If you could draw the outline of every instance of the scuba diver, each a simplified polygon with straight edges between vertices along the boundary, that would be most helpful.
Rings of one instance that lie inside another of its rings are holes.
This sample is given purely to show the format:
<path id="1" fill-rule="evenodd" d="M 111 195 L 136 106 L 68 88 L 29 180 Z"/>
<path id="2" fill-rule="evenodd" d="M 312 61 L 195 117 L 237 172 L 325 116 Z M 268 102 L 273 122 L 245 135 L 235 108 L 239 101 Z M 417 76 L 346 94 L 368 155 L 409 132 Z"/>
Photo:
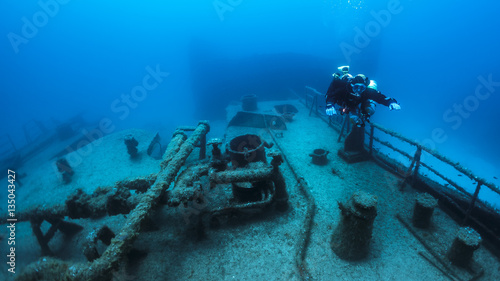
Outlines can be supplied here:
<path id="1" fill-rule="evenodd" d="M 394 98 L 387 97 L 378 91 L 376 82 L 368 79 L 365 75 L 359 74 L 354 77 L 349 73 L 349 66 L 342 66 L 338 68 L 343 74 L 337 73 L 333 74 L 333 80 L 328 89 L 326 96 L 326 114 L 330 116 L 337 114 L 334 104 L 339 106 L 340 114 L 351 114 L 351 121 L 359 127 L 363 127 L 368 120 L 375 112 L 376 103 L 382 104 L 389 107 L 390 110 L 399 110 L 401 107 Z"/>

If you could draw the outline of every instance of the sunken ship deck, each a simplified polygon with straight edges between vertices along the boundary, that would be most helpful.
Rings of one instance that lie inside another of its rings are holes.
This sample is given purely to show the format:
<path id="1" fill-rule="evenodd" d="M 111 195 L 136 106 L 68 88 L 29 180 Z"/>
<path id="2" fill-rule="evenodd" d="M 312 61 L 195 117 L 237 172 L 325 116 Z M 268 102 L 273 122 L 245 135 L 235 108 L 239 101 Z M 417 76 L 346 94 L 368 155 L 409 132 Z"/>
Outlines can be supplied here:
<path id="1" fill-rule="evenodd" d="M 499 214 L 479 200 L 452 189 L 448 191 L 433 181 L 418 174 L 418 161 L 414 161 L 412 170 L 383 155 L 367 141 L 367 157 L 351 164 L 338 154 L 345 144 L 339 140 L 339 128 L 315 114 L 314 103 L 308 107 L 298 100 L 259 102 L 256 109 L 242 110 L 240 103 L 229 105 L 227 124 L 213 125 L 205 121 L 193 127 L 181 127 L 175 132 L 162 157 L 158 159 L 148 156 L 148 150 L 155 147 L 155 133 L 141 130 L 128 130 L 108 135 L 81 149 L 65 156 L 69 159 L 82 158 L 73 168 L 74 172 L 71 182 L 65 184 L 51 161 L 42 155 L 24 164 L 29 172 L 18 191 L 16 240 L 16 280 L 500 280 L 500 264 L 496 255 L 498 236 L 494 224 Z M 483 239 L 465 266 L 456 265 L 462 254 L 450 253 L 458 232 L 468 226 L 471 241 L 479 234 Z M 416 200 L 424 194 L 434 209 L 429 226 L 416 228 L 413 218 Z M 124 140 L 131 137 L 137 140 L 138 157 L 131 159 L 124 147 Z M 479 220 L 486 214 L 492 215 L 489 221 Z M 238 159 L 229 159 L 232 150 Z M 232 141 L 239 138 L 240 142 L 231 147 Z M 7 278 L 13 278 L 11 273 L 2 273 Z M 472 199 L 474 208 L 469 208 Z"/>

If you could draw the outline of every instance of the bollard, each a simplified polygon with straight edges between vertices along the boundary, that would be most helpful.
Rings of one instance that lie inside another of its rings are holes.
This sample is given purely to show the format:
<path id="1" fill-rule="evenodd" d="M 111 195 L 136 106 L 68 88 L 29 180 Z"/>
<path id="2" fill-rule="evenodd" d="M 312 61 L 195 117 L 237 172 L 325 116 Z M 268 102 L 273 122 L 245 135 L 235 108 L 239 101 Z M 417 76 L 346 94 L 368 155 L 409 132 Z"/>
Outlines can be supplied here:
<path id="1" fill-rule="evenodd" d="M 327 156 L 329 152 L 323 149 L 316 149 L 312 152 L 314 153 L 309 154 L 310 157 L 312 157 L 312 163 L 318 165 L 323 165 L 327 164 L 328 161 Z"/>
<path id="2" fill-rule="evenodd" d="M 338 202 L 342 217 L 340 223 L 336 228 L 332 236 L 331 245 L 332 249 L 341 259 L 348 260 L 358 260 L 367 256 L 372 236 L 373 224 L 375 218 L 377 214 L 377 197 L 366 192 L 362 191 L 358 191 L 353 194 L 350 202 L 346 205 Z"/>
<path id="3" fill-rule="evenodd" d="M 469 227 L 461 227 L 458 231 L 456 237 L 447 253 L 448 259 L 454 264 L 461 267 L 467 267 L 471 261 L 474 251 L 478 249 L 482 240 L 480 235 L 473 229 Z"/>
<path id="4" fill-rule="evenodd" d="M 431 219 L 434 209 L 437 205 L 437 200 L 433 197 L 427 193 L 423 193 L 418 195 L 417 196 L 413 212 L 412 223 L 413 221 L 413 226 L 420 228 L 428 228 L 430 225 Z"/>
<path id="5" fill-rule="evenodd" d="M 129 134 L 130 135 L 125 136 L 124 142 L 127 148 L 127 151 L 130 156 L 132 159 L 137 157 L 138 156 L 138 152 L 137 145 L 138 147 L 138 142 L 133 136 Z"/>

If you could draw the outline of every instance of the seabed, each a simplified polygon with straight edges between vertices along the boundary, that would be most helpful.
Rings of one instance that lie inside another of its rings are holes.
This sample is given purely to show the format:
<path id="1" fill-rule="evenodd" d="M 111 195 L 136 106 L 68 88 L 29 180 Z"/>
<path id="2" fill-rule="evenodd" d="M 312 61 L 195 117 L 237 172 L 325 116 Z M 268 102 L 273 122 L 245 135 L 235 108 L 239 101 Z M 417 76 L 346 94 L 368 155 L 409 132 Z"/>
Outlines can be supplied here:
<path id="1" fill-rule="evenodd" d="M 210 128 L 210 122 L 204 120 L 192 127 L 179 127 L 159 159 L 149 156 L 148 149 L 155 145 L 156 132 L 132 129 L 111 134 L 63 157 L 70 159 L 82 158 L 72 169 L 74 173 L 69 183 L 64 183 L 61 174 L 54 170 L 53 151 L 47 150 L 24 163 L 23 170 L 28 172 L 17 191 L 16 258 L 16 280 L 327 280 L 500 280 L 500 265 L 495 237 L 485 236 L 465 266 L 454 265 L 450 250 L 463 224 L 463 217 L 455 217 L 445 203 L 434 207 L 428 228 L 415 227 L 412 222 L 416 197 L 425 192 L 418 186 L 425 182 L 408 175 L 404 178 L 379 160 L 370 159 L 350 164 L 337 154 L 345 147 L 337 131 L 298 100 L 257 102 L 257 108 L 243 108 L 239 102 L 227 107 L 227 128 Z M 124 143 L 131 136 L 137 141 L 137 155 L 131 158 Z M 339 225 L 352 222 L 352 215 L 361 220 L 354 227 L 371 219 L 373 223 L 356 229 Z M 359 253 L 356 246 L 339 249 L 339 234 L 344 236 L 345 245 L 356 245 L 358 239 L 364 248 Z M 326 160 L 316 162 L 311 155 L 317 148 L 326 152 Z M 236 159 L 229 159 L 231 140 L 246 135 L 233 149 Z M 213 139 L 205 136 L 210 131 L 226 131 Z M 14 275 L 4 270 L 1 274 L 9 281 Z M 276 105 L 282 105 L 277 113 Z"/>

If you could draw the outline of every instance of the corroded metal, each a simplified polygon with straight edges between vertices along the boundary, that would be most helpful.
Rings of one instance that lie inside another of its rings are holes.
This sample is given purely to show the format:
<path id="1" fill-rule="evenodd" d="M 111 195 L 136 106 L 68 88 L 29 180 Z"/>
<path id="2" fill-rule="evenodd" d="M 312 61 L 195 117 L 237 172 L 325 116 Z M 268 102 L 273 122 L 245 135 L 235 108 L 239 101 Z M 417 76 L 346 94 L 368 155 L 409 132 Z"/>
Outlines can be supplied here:
<path id="1" fill-rule="evenodd" d="M 216 184 L 227 183 L 239 182 L 258 181 L 269 179 L 271 178 L 273 171 L 273 167 L 266 164 L 262 162 L 256 162 L 252 163 L 249 163 L 248 167 L 244 168 L 240 168 L 233 170 L 224 171 L 215 173 L 213 172 L 209 174 L 210 180 L 211 182 Z"/>
<path id="2" fill-rule="evenodd" d="M 47 269 L 47 264 L 39 262 L 34 264 L 27 268 L 23 274 L 19 276 L 18 280 L 32 280 L 40 277 L 45 280 L 100 280 L 104 279 L 111 274 L 112 270 L 118 267 L 120 261 L 128 252 L 131 248 L 133 243 L 141 231 L 141 225 L 149 216 L 151 212 L 157 205 L 160 198 L 173 181 L 187 158 L 201 138 L 209 131 L 209 126 L 207 121 L 202 121 L 196 128 L 190 137 L 186 140 L 182 142 L 183 136 L 178 134 L 174 135 L 174 144 L 169 145 L 164 155 L 163 168 L 158 174 L 155 182 L 142 197 L 137 206 L 132 210 L 122 228 L 101 256 L 92 262 L 72 264 L 70 267 L 69 264 L 58 260 L 50 260 L 51 264 Z"/>
<path id="3" fill-rule="evenodd" d="M 79 264 L 72 266 L 68 273 L 73 280 L 96 280 L 102 276 L 109 274 L 113 269 L 117 267 L 119 262 L 130 249 L 132 244 L 140 233 L 141 228 L 141 224 L 149 215 L 152 209 L 156 206 L 159 199 L 172 182 L 187 158 L 201 138 L 209 131 L 209 127 L 208 122 L 200 122 L 193 134 L 182 144 L 177 152 L 168 163 L 164 170 L 159 173 L 156 181 L 146 193 L 141 201 L 133 211 L 129 215 L 123 227 L 100 258 L 95 260 L 92 264 Z"/>

